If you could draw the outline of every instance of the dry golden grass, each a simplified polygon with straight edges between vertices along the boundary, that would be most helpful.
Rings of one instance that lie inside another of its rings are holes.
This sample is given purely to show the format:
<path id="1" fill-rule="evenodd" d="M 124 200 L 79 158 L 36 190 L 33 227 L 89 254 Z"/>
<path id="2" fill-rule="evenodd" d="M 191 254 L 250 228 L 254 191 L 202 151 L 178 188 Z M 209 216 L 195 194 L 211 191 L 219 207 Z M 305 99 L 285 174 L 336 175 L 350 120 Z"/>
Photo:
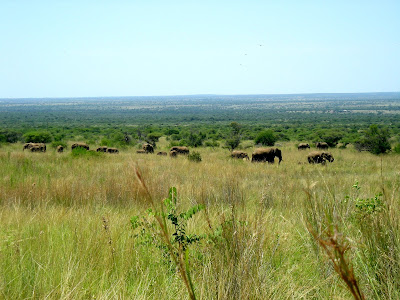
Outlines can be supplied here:
<path id="1" fill-rule="evenodd" d="M 69 151 L 60 154 L 50 151 L 43 153 L 22 152 L 21 146 L 0 147 L 0 298 L 17 299 L 23 298 L 102 299 L 118 298 L 151 299 L 189 298 L 177 273 L 172 271 L 155 245 L 136 246 L 129 220 L 133 215 L 143 215 L 149 206 L 136 179 L 135 166 L 140 170 L 153 198 L 158 202 L 166 197 L 169 187 L 175 186 L 178 191 L 180 208 L 187 208 L 197 203 L 205 203 L 209 219 L 201 211 L 188 224 L 187 232 L 212 234 L 220 225 L 225 226 L 222 234 L 223 242 L 215 244 L 203 242 L 193 246 L 191 253 L 191 271 L 198 299 L 265 299 L 300 298 L 347 299 L 351 296 L 307 230 L 305 224 L 306 219 L 318 233 L 328 221 L 335 222 L 352 240 L 353 251 L 350 257 L 365 298 L 395 298 L 400 296 L 398 291 L 399 279 L 388 278 L 392 283 L 381 282 L 391 274 L 375 266 L 383 267 L 385 258 L 393 269 L 398 255 L 399 219 L 400 156 L 387 155 L 382 158 L 366 153 L 359 153 L 349 149 L 332 149 L 335 162 L 324 165 L 309 165 L 306 158 L 308 151 L 298 151 L 293 144 L 285 144 L 281 147 L 283 154 L 283 163 L 271 165 L 231 159 L 227 150 L 198 149 L 203 159 L 201 163 L 190 162 L 184 157 L 173 158 L 160 156 L 137 154 L 135 149 L 126 150 L 117 155 L 72 157 Z M 386 210 L 362 221 L 378 234 L 369 236 L 354 217 L 356 198 L 369 198 L 382 191 Z M 360 190 L 356 196 L 353 185 L 359 181 Z M 374 254 L 371 244 L 376 243 L 380 250 Z M 104 230 L 103 217 L 107 220 L 108 231 Z"/>

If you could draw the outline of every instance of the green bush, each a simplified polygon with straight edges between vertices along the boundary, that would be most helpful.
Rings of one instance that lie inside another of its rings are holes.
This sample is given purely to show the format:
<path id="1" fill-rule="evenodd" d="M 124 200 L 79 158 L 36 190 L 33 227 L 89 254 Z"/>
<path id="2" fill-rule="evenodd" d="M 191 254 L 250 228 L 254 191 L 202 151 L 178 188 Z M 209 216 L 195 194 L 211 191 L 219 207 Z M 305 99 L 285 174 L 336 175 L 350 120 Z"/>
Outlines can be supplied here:
<path id="1" fill-rule="evenodd" d="M 202 160 L 201 156 L 199 152 L 194 151 L 190 153 L 189 152 L 188 159 L 191 161 L 197 162 L 201 162 Z"/>
<path id="2" fill-rule="evenodd" d="M 0 130 L 0 144 L 1 142 L 6 143 L 4 142 L 10 143 L 14 143 L 18 142 L 21 138 L 21 133 L 15 131 L 9 130 Z"/>
<path id="3" fill-rule="evenodd" d="M 370 152 L 374 154 L 380 154 L 385 153 L 391 149 L 391 146 L 389 140 L 390 136 L 389 131 L 385 128 L 380 127 L 373 123 L 365 133 L 364 137 L 357 142 L 355 144 L 356 149 L 360 151 L 365 150 Z"/>
<path id="4" fill-rule="evenodd" d="M 154 144 L 159 141 L 159 139 L 163 134 L 159 132 L 152 132 L 147 135 L 147 141 L 152 144 Z"/>
<path id="5" fill-rule="evenodd" d="M 237 148 L 240 144 L 240 137 L 236 136 L 237 137 L 230 138 L 226 140 L 225 144 L 227 148 L 231 151 Z"/>
<path id="6" fill-rule="evenodd" d="M 272 130 L 266 130 L 261 132 L 256 136 L 255 143 L 257 144 L 261 144 L 264 146 L 273 146 L 275 143 L 277 139 L 277 138 Z"/>
<path id="7" fill-rule="evenodd" d="M 216 141 L 209 140 L 205 142 L 205 146 L 208 147 L 217 148 L 219 147 L 219 143 Z"/>
<path id="8" fill-rule="evenodd" d="M 399 154 L 400 154 L 400 143 L 396 144 L 397 145 L 393 148 L 393 152 Z"/>
<path id="9" fill-rule="evenodd" d="M 26 133 L 23 135 L 25 142 L 44 143 L 48 143 L 52 141 L 52 137 L 50 133 L 46 131 L 34 131 Z"/>
<path id="10" fill-rule="evenodd" d="M 64 149 L 67 149 L 67 143 L 66 143 L 62 141 L 54 141 L 51 143 L 51 147 L 55 149 L 60 145 L 63 146 Z"/>
<path id="11" fill-rule="evenodd" d="M 81 147 L 75 147 L 71 152 L 72 157 L 95 157 L 100 156 L 104 153 L 93 151 L 89 151 Z"/>

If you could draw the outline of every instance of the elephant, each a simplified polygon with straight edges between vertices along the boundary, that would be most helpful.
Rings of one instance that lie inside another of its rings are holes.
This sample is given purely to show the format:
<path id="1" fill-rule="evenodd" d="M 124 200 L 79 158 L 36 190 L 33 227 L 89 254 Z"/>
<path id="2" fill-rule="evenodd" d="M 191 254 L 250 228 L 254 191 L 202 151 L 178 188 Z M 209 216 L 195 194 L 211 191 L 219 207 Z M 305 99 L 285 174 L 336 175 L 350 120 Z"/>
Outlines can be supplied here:
<path id="1" fill-rule="evenodd" d="M 327 161 L 332 162 L 335 160 L 330 152 L 327 152 L 315 151 L 308 154 L 308 162 L 311 164 L 321 163 L 323 164 Z"/>
<path id="2" fill-rule="evenodd" d="M 231 153 L 231 157 L 233 158 L 244 159 L 249 160 L 249 157 L 247 153 L 243 151 L 241 151 L 235 150 L 237 151 L 232 151 Z"/>
<path id="3" fill-rule="evenodd" d="M 317 142 L 316 144 L 316 148 L 321 150 L 324 149 L 328 149 L 329 147 L 327 143 L 325 142 Z"/>
<path id="4" fill-rule="evenodd" d="M 64 149 L 65 148 L 61 145 L 58 145 L 56 149 L 56 150 L 58 153 L 62 153 Z"/>
<path id="5" fill-rule="evenodd" d="M 120 151 L 116 148 L 107 148 L 107 153 L 111 153 L 118 154 L 119 152 Z"/>
<path id="6" fill-rule="evenodd" d="M 148 153 L 144 150 L 137 150 L 136 153 L 141 154 L 146 154 Z"/>
<path id="7" fill-rule="evenodd" d="M 32 152 L 42 152 L 41 147 L 37 145 L 34 145 L 32 146 L 28 149 Z"/>
<path id="8" fill-rule="evenodd" d="M 46 145 L 43 143 L 27 143 L 25 144 L 24 145 L 23 150 L 27 149 L 30 150 L 31 150 L 32 147 L 39 147 L 38 149 L 40 150 L 34 149 L 36 150 L 31 152 L 46 152 Z"/>
<path id="9" fill-rule="evenodd" d="M 170 152 L 175 151 L 177 152 L 177 154 L 187 155 L 189 154 L 189 150 L 188 147 L 182 146 L 175 146 L 170 149 Z"/>
<path id="10" fill-rule="evenodd" d="M 298 150 L 306 150 L 307 148 L 310 149 L 310 145 L 307 143 L 299 143 L 298 146 Z"/>
<path id="11" fill-rule="evenodd" d="M 163 151 L 161 151 L 156 154 L 162 156 L 167 156 L 167 153 Z"/>
<path id="12" fill-rule="evenodd" d="M 89 146 L 85 143 L 74 143 L 71 147 L 72 150 L 76 148 L 80 148 L 84 149 L 89 150 Z"/>
<path id="13" fill-rule="evenodd" d="M 279 165 L 282 160 L 282 154 L 280 149 L 276 148 L 260 148 L 255 150 L 252 154 L 252 162 L 263 162 L 274 163 L 274 158 L 277 157 L 279 158 Z"/>
<path id="14" fill-rule="evenodd" d="M 25 143 L 23 147 L 23 152 L 25 149 L 29 149 L 30 147 L 30 145 L 31 147 L 33 143 Z"/>
<path id="15" fill-rule="evenodd" d="M 144 144 L 142 148 L 146 153 L 154 153 L 154 147 L 150 144 Z"/>
<path id="16" fill-rule="evenodd" d="M 169 157 L 177 157 L 179 153 L 175 150 L 171 150 L 173 151 L 170 151 L 169 155 L 171 156 Z"/>
<path id="17" fill-rule="evenodd" d="M 97 148 L 96 151 L 99 152 L 107 152 L 108 147 L 106 146 L 101 146 Z"/>

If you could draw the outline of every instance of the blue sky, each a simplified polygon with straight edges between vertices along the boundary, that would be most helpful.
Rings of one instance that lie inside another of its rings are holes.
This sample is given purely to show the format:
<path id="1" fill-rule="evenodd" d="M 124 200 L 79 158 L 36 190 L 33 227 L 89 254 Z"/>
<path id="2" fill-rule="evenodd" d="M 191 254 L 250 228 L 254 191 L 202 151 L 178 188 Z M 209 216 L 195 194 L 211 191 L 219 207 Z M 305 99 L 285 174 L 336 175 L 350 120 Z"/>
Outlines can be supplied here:
<path id="1" fill-rule="evenodd" d="M 24 1 L 0 0 L 0 97 L 59 97 L 215 94 L 253 94 L 339 92 L 373 92 L 400 91 L 400 1 L 267 1 L 189 1 L 101 1 Z"/>

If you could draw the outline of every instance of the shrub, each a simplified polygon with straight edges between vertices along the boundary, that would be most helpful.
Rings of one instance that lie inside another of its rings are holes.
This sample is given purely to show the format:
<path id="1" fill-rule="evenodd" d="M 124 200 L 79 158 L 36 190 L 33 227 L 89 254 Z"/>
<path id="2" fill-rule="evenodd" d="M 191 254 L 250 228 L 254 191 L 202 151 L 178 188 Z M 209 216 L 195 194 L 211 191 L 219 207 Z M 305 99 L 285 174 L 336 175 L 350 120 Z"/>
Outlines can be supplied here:
<path id="1" fill-rule="evenodd" d="M 75 147 L 71 152 L 72 157 L 93 157 L 100 156 L 104 153 L 93 151 L 89 151 L 81 147 Z"/>
<path id="2" fill-rule="evenodd" d="M 199 152 L 194 151 L 191 153 L 189 153 L 188 158 L 191 161 L 197 162 L 201 162 L 202 160 L 201 156 Z"/>
<path id="3" fill-rule="evenodd" d="M 390 136 L 388 130 L 385 128 L 379 127 L 375 123 L 369 127 L 369 129 L 365 132 L 365 136 L 355 144 L 356 149 L 360 151 L 365 150 L 370 152 L 374 154 L 380 154 L 385 153 L 391 149 L 391 144 L 390 146 L 389 140 Z"/>
<path id="4" fill-rule="evenodd" d="M 52 141 L 52 137 L 50 133 L 46 131 L 34 131 L 26 133 L 23 135 L 25 142 L 44 143 L 48 143 Z"/>
<path id="5" fill-rule="evenodd" d="M 236 137 L 231 138 L 226 140 L 226 147 L 230 149 L 231 151 L 235 149 L 239 146 L 240 142 L 240 138 L 236 136 Z"/>
<path id="6" fill-rule="evenodd" d="M 266 130 L 261 132 L 256 136 L 255 143 L 257 144 L 261 144 L 264 146 L 273 146 L 275 143 L 277 139 L 277 138 L 272 130 Z"/>
<path id="7" fill-rule="evenodd" d="M 147 141 L 152 144 L 154 144 L 159 141 L 159 138 L 164 134 L 157 132 L 152 132 L 147 135 Z"/>
<path id="8" fill-rule="evenodd" d="M 400 154 L 400 143 L 399 143 L 394 147 L 393 151 L 398 154 Z"/>
<path id="9" fill-rule="evenodd" d="M 219 147 L 219 142 L 210 140 L 209 140 L 205 142 L 205 146 L 208 147 L 216 148 Z"/>
<path id="10" fill-rule="evenodd" d="M 61 141 L 54 141 L 51 143 L 51 147 L 55 149 L 60 145 L 63 146 L 64 149 L 67 149 L 67 144 L 65 142 Z"/>
<path id="11" fill-rule="evenodd" d="M 21 138 L 22 134 L 18 132 L 7 130 L 0 130 L 0 142 L 14 143 L 18 142 Z"/>

